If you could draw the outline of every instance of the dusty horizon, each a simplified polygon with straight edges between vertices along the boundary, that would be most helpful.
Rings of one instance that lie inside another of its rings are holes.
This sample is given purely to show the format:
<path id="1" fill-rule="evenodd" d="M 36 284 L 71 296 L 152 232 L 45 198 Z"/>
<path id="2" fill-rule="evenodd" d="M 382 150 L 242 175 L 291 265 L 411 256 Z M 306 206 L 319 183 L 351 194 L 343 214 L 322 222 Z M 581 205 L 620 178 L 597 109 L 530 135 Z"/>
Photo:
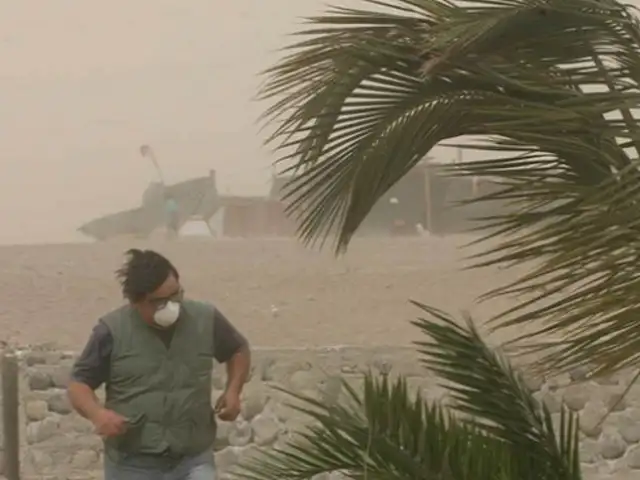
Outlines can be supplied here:
<path id="1" fill-rule="evenodd" d="M 207 174 L 212 168 L 218 172 L 218 190 L 242 195 L 266 193 L 275 156 L 262 144 L 265 136 L 256 120 L 265 107 L 254 100 L 261 80 L 258 74 L 279 58 L 278 50 L 292 40 L 286 36 L 299 28 L 302 17 L 322 12 L 328 4 L 357 6 L 362 0 L 276 0 L 268 2 L 242 0 L 221 5 L 205 0 L 158 0 L 114 1 L 26 0 L 4 5 L 0 19 L 0 90 L 4 95 L 3 112 L 0 116 L 0 135 L 3 156 L 0 168 L 3 187 L 0 191 L 1 244 L 55 243 L 87 240 L 75 230 L 82 223 L 101 215 L 139 206 L 144 188 L 157 177 L 150 163 L 140 157 L 139 148 L 142 144 L 152 145 L 169 183 Z M 439 159 L 455 155 L 443 148 L 431 153 Z"/>
<path id="2" fill-rule="evenodd" d="M 265 3 L 249 0 L 227 3 L 222 7 L 209 1 L 148 0 L 103 2 L 92 0 L 78 3 L 71 0 L 26 1 L 4 5 L 0 19 L 0 89 L 4 94 L 3 112 L 0 116 L 0 131 L 3 155 L 0 170 L 4 188 L 0 189 L 1 244 L 55 243 L 87 240 L 75 230 L 80 224 L 97 216 L 139 206 L 144 188 L 157 177 L 149 162 L 140 158 L 139 147 L 144 144 L 152 145 L 169 183 L 207 174 L 210 169 L 217 169 L 219 190 L 241 195 L 266 193 L 275 156 L 263 146 L 264 137 L 257 120 L 264 107 L 254 100 L 261 81 L 258 73 L 278 59 L 278 49 L 288 42 L 286 35 L 296 30 L 302 17 L 321 12 L 326 4 L 355 5 L 359 0 L 297 2 L 293 0 L 280 0 Z"/>
<path id="3" fill-rule="evenodd" d="M 310 10 L 291 0 L 265 3 L 246 0 L 220 5 L 208 1 L 146 0 L 109 2 L 58 0 L 43 2 L 27 1 L 4 5 L 0 23 L 3 33 L 0 37 L 0 88 L 6 97 L 0 121 L 3 155 L 0 171 L 5 186 L 0 191 L 0 217 L 3 223 L 0 244 L 44 243 L 83 240 L 75 230 L 84 220 L 138 205 L 145 185 L 156 178 L 153 168 L 139 156 L 140 144 L 152 144 L 169 182 L 207 174 L 210 169 L 218 170 L 220 190 L 248 194 L 267 191 L 272 156 L 264 147 L 256 120 L 261 110 L 253 99 L 260 81 L 257 74 L 274 60 L 287 32 L 294 30 L 296 18 Z"/>

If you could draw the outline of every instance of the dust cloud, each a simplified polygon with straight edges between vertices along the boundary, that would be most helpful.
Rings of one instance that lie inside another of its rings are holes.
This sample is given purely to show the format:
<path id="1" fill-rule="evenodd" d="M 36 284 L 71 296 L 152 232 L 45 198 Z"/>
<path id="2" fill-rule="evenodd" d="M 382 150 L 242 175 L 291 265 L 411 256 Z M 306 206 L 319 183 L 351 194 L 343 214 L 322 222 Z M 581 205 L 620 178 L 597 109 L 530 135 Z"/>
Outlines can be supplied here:
<path id="1" fill-rule="evenodd" d="M 0 245 L 0 261 L 3 265 L 0 328 L 5 339 L 27 344 L 53 340 L 77 349 L 99 316 L 122 300 L 112 275 L 130 241 L 81 245 L 77 226 L 95 217 L 140 205 L 143 191 L 157 176 L 149 162 L 140 156 L 139 145 L 150 144 L 156 153 L 168 183 L 205 175 L 215 168 L 219 192 L 239 195 L 267 193 L 274 156 L 262 145 L 263 136 L 256 121 L 265 106 L 253 100 L 260 84 L 258 73 L 278 59 L 277 49 L 290 40 L 285 36 L 300 26 L 300 16 L 318 13 L 327 6 L 325 0 L 237 0 L 229 2 L 169 0 L 26 0 L 5 3 L 0 10 L 0 90 L 3 96 L 0 130 L 2 157 L 0 164 Z M 455 311 L 468 305 L 501 277 L 499 272 L 461 272 L 456 240 L 360 241 L 342 261 L 304 250 L 294 240 L 201 242 L 193 240 L 157 245 L 180 267 L 191 295 L 216 301 L 257 344 L 411 343 L 417 332 L 408 323 L 416 311 L 406 303 L 409 296 Z"/>

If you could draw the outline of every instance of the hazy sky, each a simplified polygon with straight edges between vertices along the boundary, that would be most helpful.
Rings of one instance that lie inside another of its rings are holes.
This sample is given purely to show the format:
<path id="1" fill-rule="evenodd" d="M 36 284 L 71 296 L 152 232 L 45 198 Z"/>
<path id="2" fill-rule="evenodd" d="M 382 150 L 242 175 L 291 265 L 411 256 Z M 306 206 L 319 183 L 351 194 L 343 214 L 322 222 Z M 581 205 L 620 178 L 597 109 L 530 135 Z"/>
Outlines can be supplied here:
<path id="1" fill-rule="evenodd" d="M 273 156 L 264 148 L 256 120 L 264 107 L 254 101 L 260 80 L 257 74 L 278 59 L 277 49 L 287 42 L 286 34 L 294 31 L 301 16 L 320 12 L 328 4 L 358 4 L 360 0 L 22 0 L 4 3 L 0 9 L 0 149 L 2 156 L 0 163 L 0 243 L 51 242 L 77 240 L 76 227 L 96 216 L 138 206 L 147 183 L 157 177 L 150 163 L 139 156 L 141 144 L 152 144 L 169 182 L 207 174 L 210 169 L 217 169 L 219 190 L 245 194 L 266 192 Z"/>
<path id="2" fill-rule="evenodd" d="M 142 160 L 137 150 L 142 143 L 152 144 L 169 182 L 206 174 L 211 167 L 219 171 L 219 187 L 241 193 L 266 191 L 272 157 L 262 146 L 256 120 L 261 110 L 252 99 L 260 82 L 256 74 L 276 59 L 275 50 L 285 42 L 285 34 L 295 28 L 296 17 L 318 9 L 325 2 L 302 0 L 236 0 L 224 2 L 209 0 L 23 0 L 3 3 L 0 14 L 0 90 L 3 102 L 0 111 L 1 180 L 0 199 L 0 243 L 63 241 L 73 239 L 76 226 L 94 216 L 138 205 L 147 182 L 155 178 L 149 162 Z"/>

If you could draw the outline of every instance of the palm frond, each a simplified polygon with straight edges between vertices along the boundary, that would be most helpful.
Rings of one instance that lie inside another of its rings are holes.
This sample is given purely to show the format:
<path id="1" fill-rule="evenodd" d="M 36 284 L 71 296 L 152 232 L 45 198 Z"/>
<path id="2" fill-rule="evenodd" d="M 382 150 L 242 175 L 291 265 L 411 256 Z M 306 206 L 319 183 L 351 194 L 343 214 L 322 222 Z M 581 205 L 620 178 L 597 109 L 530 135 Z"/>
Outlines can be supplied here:
<path id="1" fill-rule="evenodd" d="M 513 283 L 486 295 L 528 294 L 532 299 L 494 319 L 497 328 L 522 324 L 540 325 L 532 337 L 557 337 L 562 341 L 543 353 L 541 365 L 558 371 L 592 363 L 595 373 L 606 373 L 636 363 L 640 358 L 640 339 L 633 322 L 640 312 L 636 300 L 640 279 L 633 266 L 640 250 L 639 168 L 640 128 L 631 113 L 640 103 L 640 26 L 630 7 L 614 0 L 500 0 L 452 3 L 445 0 L 389 0 L 370 2 L 370 10 L 335 8 L 309 21 L 283 59 L 266 73 L 268 80 L 261 97 L 273 103 L 264 119 L 279 126 L 271 139 L 281 151 L 286 171 L 294 175 L 287 188 L 288 213 L 298 220 L 300 238 L 309 242 L 336 234 L 336 252 L 344 251 L 356 230 L 381 196 L 441 142 L 465 135 L 483 136 L 496 159 L 459 165 L 451 174 L 495 177 L 505 188 L 490 199 L 510 205 L 509 212 L 486 219 L 490 235 L 508 239 L 476 258 L 478 265 L 538 263 L 533 272 Z"/>
<path id="2" fill-rule="evenodd" d="M 502 476 L 508 469 L 509 461 L 505 447 L 472 427 L 465 426 L 437 405 L 429 405 L 419 396 L 412 398 L 404 378 L 392 383 L 385 377 L 379 380 L 367 374 L 364 384 L 364 392 L 361 397 L 345 382 L 349 400 L 337 405 L 328 405 L 305 396 L 287 392 L 299 402 L 289 407 L 304 413 L 314 425 L 296 434 L 284 447 L 266 450 L 242 463 L 234 472 L 235 477 L 247 480 L 306 479 L 319 474 L 340 471 L 352 478 L 387 479 L 408 479 L 436 477 L 444 473 L 451 478 L 471 478 L 464 475 L 466 471 L 473 472 L 477 479 L 510 478 Z"/>
<path id="3" fill-rule="evenodd" d="M 627 13 L 618 3 L 580 0 L 551 0 L 535 2 L 504 1 L 477 7 L 452 6 L 442 1 L 419 2 L 401 0 L 379 3 L 395 14 L 333 8 L 327 15 L 310 19 L 311 28 L 297 34 L 308 38 L 288 48 L 293 51 L 267 73 L 269 80 L 261 97 L 275 101 L 265 118 L 280 125 L 273 138 L 285 152 L 282 161 L 296 160 L 290 168 L 297 175 L 287 198 L 292 199 L 290 211 L 300 220 L 300 236 L 309 241 L 339 227 L 338 248 L 344 248 L 377 199 L 442 140 L 466 134 L 486 134 L 516 139 L 533 150 L 546 140 L 554 148 L 545 150 L 551 157 L 571 150 L 581 160 L 572 163 L 573 171 L 585 184 L 596 184 L 609 174 L 610 164 L 600 157 L 608 155 L 612 163 L 625 164 L 626 156 L 621 154 L 612 139 L 627 132 L 621 122 L 604 118 L 604 114 L 639 103 L 640 95 L 626 90 L 624 73 L 612 69 L 606 79 L 616 91 L 587 93 L 580 91 L 581 85 L 605 83 L 599 68 L 584 63 L 595 54 L 625 47 L 631 39 L 625 32 Z M 619 62 L 630 62 L 629 55 L 615 51 Z M 558 50 L 556 42 L 561 35 L 563 48 Z"/>
<path id="4" fill-rule="evenodd" d="M 559 432 L 555 432 L 550 411 L 534 399 L 522 378 L 505 359 L 490 349 L 482 340 L 469 317 L 466 318 L 466 327 L 443 312 L 413 301 L 424 313 L 439 321 L 422 318 L 414 322 L 428 337 L 429 341 L 417 342 L 427 367 L 447 383 L 450 394 L 454 402 L 453 408 L 457 411 L 470 416 L 495 438 L 501 439 L 519 451 L 528 451 L 530 464 L 521 465 L 525 470 L 533 468 L 540 470 L 546 465 L 548 479 L 552 473 L 560 478 L 580 478 L 579 448 L 577 418 L 566 409 L 561 408 Z"/>
<path id="5" fill-rule="evenodd" d="M 289 407 L 304 413 L 312 424 L 308 429 L 297 432 L 284 446 L 261 450 L 258 454 L 243 460 L 232 473 L 235 478 L 247 480 L 307 479 L 320 474 L 338 471 L 353 479 L 533 480 L 543 478 L 550 480 L 580 480 L 577 418 L 566 410 L 562 412 L 557 439 L 549 410 L 535 401 L 506 362 L 498 360 L 472 327 L 463 328 L 439 312 L 422 307 L 433 318 L 421 320 L 416 324 L 433 339 L 422 344 L 427 366 L 447 382 L 445 386 L 455 399 L 454 410 L 474 417 L 461 417 L 438 403 L 429 404 L 418 394 L 412 395 L 405 379 L 400 378 L 392 382 L 385 376 L 379 379 L 366 375 L 363 395 L 359 394 L 345 382 L 347 398 L 335 404 L 328 404 L 303 395 L 286 392 L 298 401 Z"/>

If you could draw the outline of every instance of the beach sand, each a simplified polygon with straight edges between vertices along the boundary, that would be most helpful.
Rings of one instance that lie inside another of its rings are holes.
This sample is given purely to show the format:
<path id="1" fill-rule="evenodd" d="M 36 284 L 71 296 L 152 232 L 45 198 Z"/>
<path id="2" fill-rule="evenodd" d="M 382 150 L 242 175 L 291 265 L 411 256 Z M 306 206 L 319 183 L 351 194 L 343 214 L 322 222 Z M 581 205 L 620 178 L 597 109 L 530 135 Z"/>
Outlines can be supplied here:
<path id="1" fill-rule="evenodd" d="M 469 262 L 463 258 L 473 251 L 458 248 L 473 237 L 456 236 L 401 239 L 357 239 L 344 257 L 336 258 L 329 247 L 321 252 L 307 248 L 294 240 L 218 240 L 190 238 L 173 242 L 116 241 L 103 243 L 0 247 L 2 301 L 0 305 L 0 339 L 19 345 L 52 343 L 69 350 L 80 350 L 99 317 L 124 302 L 113 273 L 123 260 L 123 251 L 132 247 L 156 249 L 169 257 L 179 270 L 187 294 L 192 298 L 211 301 L 257 346 L 407 345 L 423 337 L 409 322 L 419 313 L 408 301 L 414 299 L 455 314 L 466 308 L 482 321 L 512 305 L 514 300 L 500 299 L 478 305 L 473 301 L 481 294 L 514 278 L 515 272 L 495 269 L 462 270 Z"/>

